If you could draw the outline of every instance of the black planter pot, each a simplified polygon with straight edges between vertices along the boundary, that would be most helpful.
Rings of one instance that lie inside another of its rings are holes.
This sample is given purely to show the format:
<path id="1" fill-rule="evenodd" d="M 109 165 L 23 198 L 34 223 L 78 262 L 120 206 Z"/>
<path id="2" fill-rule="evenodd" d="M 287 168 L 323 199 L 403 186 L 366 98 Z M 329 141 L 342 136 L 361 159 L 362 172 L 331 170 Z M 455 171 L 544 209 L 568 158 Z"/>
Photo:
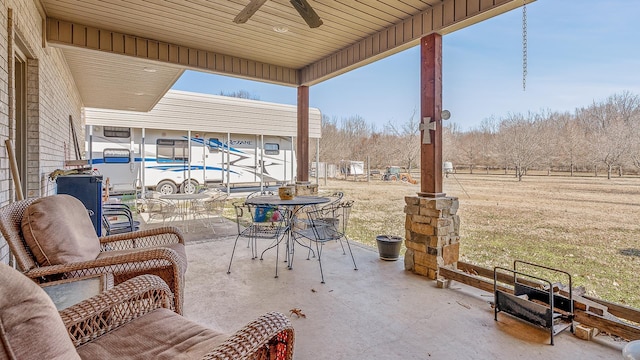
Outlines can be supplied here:
<path id="1" fill-rule="evenodd" d="M 376 238 L 380 259 L 390 261 L 394 261 L 398 259 L 403 240 L 401 237 L 388 235 L 378 235 Z"/>

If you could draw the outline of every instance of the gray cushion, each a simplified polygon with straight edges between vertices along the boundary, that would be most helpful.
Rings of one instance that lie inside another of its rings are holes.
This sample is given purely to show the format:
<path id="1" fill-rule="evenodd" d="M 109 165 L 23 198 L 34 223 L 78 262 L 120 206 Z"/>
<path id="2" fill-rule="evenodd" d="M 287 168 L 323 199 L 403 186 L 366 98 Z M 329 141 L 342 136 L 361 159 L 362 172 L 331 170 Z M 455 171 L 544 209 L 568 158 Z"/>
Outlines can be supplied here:
<path id="1" fill-rule="evenodd" d="M 70 339 L 60 316 L 51 300 L 39 286 L 22 274 L 6 265 L 0 263 L 0 359 L 80 359 Z"/>
<path id="2" fill-rule="evenodd" d="M 93 260 L 97 257 L 100 251 L 100 243 L 87 211 L 82 202 L 72 196 L 60 194 L 41 198 L 36 200 L 25 210 L 22 221 L 22 230 L 25 241 L 40 265 L 45 266 Z"/>
<path id="3" fill-rule="evenodd" d="M 90 342 L 77 347 L 78 352 L 83 359 L 156 359 L 200 359 L 229 337 L 224 334 L 202 326 L 187 319 L 168 309 L 158 309 L 138 318 L 115 330 L 109 332 Z"/>

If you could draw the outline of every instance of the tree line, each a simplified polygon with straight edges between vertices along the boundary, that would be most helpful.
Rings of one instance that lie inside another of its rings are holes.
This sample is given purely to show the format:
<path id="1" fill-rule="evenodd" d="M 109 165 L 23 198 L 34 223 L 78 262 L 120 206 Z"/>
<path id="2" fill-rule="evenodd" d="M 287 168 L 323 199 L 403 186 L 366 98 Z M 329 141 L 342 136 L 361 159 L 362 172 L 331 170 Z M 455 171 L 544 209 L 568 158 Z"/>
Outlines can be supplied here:
<path id="1" fill-rule="evenodd" d="M 457 167 L 464 166 L 472 172 L 478 169 L 501 169 L 514 172 L 520 180 L 529 170 L 560 171 L 571 173 L 606 171 L 609 178 L 616 172 L 638 172 L 640 165 L 640 96 L 626 91 L 570 112 L 561 112 L 546 110 L 537 113 L 509 114 L 501 118 L 485 118 L 478 127 L 463 131 L 457 124 L 445 122 L 443 129 L 443 161 L 450 161 Z M 419 121 L 415 110 L 409 119 L 401 124 L 388 123 L 381 132 L 357 115 L 342 119 L 323 117 L 319 161 L 338 164 L 341 160 L 370 160 L 371 168 L 383 168 L 390 165 L 399 165 L 410 169 L 419 166 L 420 142 Z"/>

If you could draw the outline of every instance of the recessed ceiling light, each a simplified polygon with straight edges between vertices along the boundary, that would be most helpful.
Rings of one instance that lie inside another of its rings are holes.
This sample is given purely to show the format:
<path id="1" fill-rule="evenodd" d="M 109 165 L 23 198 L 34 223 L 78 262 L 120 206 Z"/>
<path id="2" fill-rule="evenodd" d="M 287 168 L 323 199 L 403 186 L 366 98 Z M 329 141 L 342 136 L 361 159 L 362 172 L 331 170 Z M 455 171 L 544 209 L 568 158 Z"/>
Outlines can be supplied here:
<path id="1" fill-rule="evenodd" d="M 142 69 L 146 72 L 155 73 L 157 70 L 153 68 L 144 67 L 146 68 Z"/>
<path id="2" fill-rule="evenodd" d="M 278 33 L 285 33 L 289 31 L 288 27 L 287 27 L 283 25 L 275 25 L 274 27 L 273 25 L 273 30 Z"/>
<path id="3" fill-rule="evenodd" d="M 143 92 L 135 92 L 134 95 L 139 96 L 145 95 L 145 93 Z"/>

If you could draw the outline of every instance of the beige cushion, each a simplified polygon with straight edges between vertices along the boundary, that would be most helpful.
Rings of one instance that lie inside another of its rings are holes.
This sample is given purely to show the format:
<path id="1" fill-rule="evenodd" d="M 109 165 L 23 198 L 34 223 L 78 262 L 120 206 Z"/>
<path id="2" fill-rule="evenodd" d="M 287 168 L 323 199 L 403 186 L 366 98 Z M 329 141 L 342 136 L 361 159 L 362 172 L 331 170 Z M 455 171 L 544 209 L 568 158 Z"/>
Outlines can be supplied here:
<path id="1" fill-rule="evenodd" d="M 25 210 L 22 221 L 22 230 L 25 241 L 40 265 L 44 266 L 92 260 L 96 258 L 100 251 L 100 243 L 87 211 L 82 202 L 72 196 L 60 194 L 41 198 L 36 200 Z"/>
<path id="2" fill-rule="evenodd" d="M 8 266 L 0 263 L 0 359 L 80 359 L 69 337 L 65 327 L 52 301 L 40 287 L 25 276 Z"/>
<path id="3" fill-rule="evenodd" d="M 157 309 L 152 312 L 134 320 L 121 327 L 77 348 L 78 353 L 84 359 L 199 359 L 223 342 L 228 336 L 193 322 L 167 309 Z"/>

